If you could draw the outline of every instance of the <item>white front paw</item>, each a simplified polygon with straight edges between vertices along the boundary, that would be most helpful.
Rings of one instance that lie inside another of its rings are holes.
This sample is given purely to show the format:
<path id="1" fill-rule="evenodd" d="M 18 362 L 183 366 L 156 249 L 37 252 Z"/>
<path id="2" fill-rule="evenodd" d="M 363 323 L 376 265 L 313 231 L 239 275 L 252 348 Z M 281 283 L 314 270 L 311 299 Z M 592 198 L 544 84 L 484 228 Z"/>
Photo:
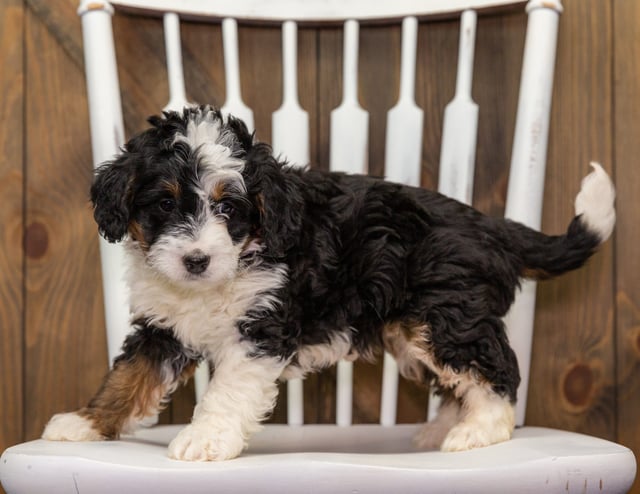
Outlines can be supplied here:
<path id="1" fill-rule="evenodd" d="M 184 428 L 173 440 L 170 444 L 168 450 L 169 457 L 177 460 L 192 461 L 220 461 L 234 458 L 238 456 L 244 448 L 245 444 L 241 434 L 231 431 L 221 431 L 204 424 L 191 424 Z"/>
<path id="2" fill-rule="evenodd" d="M 93 423 L 87 418 L 80 415 L 75 411 L 70 413 L 63 413 L 54 415 L 50 420 L 43 431 L 42 438 L 47 440 L 64 441 L 91 441 L 102 440 L 105 438 L 93 427 Z"/>

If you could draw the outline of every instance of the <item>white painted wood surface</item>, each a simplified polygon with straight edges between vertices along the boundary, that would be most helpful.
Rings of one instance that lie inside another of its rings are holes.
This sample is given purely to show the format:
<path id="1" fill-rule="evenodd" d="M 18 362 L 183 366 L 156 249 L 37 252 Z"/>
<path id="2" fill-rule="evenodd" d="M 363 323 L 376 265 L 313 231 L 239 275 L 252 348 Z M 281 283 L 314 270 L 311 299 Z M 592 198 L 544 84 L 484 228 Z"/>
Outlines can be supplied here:
<path id="1" fill-rule="evenodd" d="M 598 438 L 557 430 L 527 427 L 515 431 L 513 440 L 488 447 L 459 453 L 423 452 L 413 450 L 411 439 L 419 429 L 419 424 L 405 424 L 390 428 L 373 425 L 357 425 L 345 428 L 332 425 L 309 425 L 302 427 L 269 425 L 255 435 L 246 454 L 234 460 L 223 462 L 190 462 L 170 460 L 166 454 L 167 445 L 182 426 L 161 426 L 118 441 L 85 443 L 33 441 L 10 448 L 0 457 L 0 476 L 7 491 L 12 494 L 48 493 L 137 494 L 148 492 L 158 494 L 219 492 L 224 493 L 278 494 L 295 493 L 334 494 L 338 493 L 399 494 L 443 493 L 492 494 L 497 493 L 539 494 L 545 492 L 577 494 L 626 493 L 633 482 L 636 467 L 633 453 L 627 448 Z"/>
<path id="2" fill-rule="evenodd" d="M 164 110 L 181 111 L 188 103 L 186 95 L 183 70 L 182 56 L 180 34 L 180 20 L 177 14 L 171 12 L 164 14 L 163 19 L 167 65 L 167 70 L 169 86 L 169 100 Z"/>
<path id="3" fill-rule="evenodd" d="M 549 123 L 559 16 L 562 10 L 560 2 L 532 0 L 527 6 L 528 22 L 525 44 L 516 123 L 505 212 L 506 217 L 520 222 L 535 229 L 540 229 L 541 223 Z M 524 281 L 520 292 L 505 319 L 511 344 L 517 354 L 522 381 L 518 391 L 518 402 L 516 408 L 516 424 L 524 425 L 534 323 L 536 288 L 535 282 Z"/>
<path id="4" fill-rule="evenodd" d="M 472 86 L 475 44 L 476 22 L 477 16 L 475 11 L 467 10 L 461 16 L 459 47 L 455 95 L 452 101 L 446 106 L 444 115 L 438 189 L 441 193 L 467 204 L 471 204 L 473 190 L 478 119 L 478 105 L 472 100 Z"/>
<path id="5" fill-rule="evenodd" d="M 272 144 L 275 155 L 284 155 L 288 162 L 300 166 L 305 166 L 309 164 L 309 115 L 300 105 L 298 98 L 297 53 L 297 24 L 293 21 L 287 21 L 282 25 L 283 53 L 283 98 L 282 105 L 272 114 Z"/>
<path id="6" fill-rule="evenodd" d="M 253 111 L 242 101 L 241 90 L 238 39 L 238 31 L 237 20 L 230 18 L 225 18 L 222 22 L 223 49 L 225 70 L 226 99 L 221 108 L 222 114 L 230 114 L 243 120 L 251 133 L 255 130 Z"/>
<path id="7" fill-rule="evenodd" d="M 397 407 L 399 380 L 399 373 L 397 363 L 391 354 L 385 351 L 383 357 L 383 367 L 381 389 L 380 424 L 384 426 L 392 426 L 396 424 L 397 412 Z"/>
<path id="8" fill-rule="evenodd" d="M 357 21 L 349 20 L 344 23 L 343 72 L 343 97 L 340 105 L 331 112 L 330 121 L 330 169 L 334 171 L 341 171 L 351 173 L 366 173 L 368 168 L 368 144 L 369 114 L 360 105 L 358 99 L 358 61 L 359 39 L 359 25 Z"/>
<path id="9" fill-rule="evenodd" d="M 117 155 L 124 144 L 124 129 L 111 16 L 113 11 L 109 7 L 102 9 L 91 9 L 82 3 L 79 10 L 81 19 L 85 52 L 85 70 L 88 96 L 93 162 L 95 167 Z M 123 341 L 131 329 L 128 295 L 129 291 L 125 281 L 125 262 L 124 251 L 121 245 L 109 243 L 100 236 L 100 247 L 108 354 L 110 364 L 120 352 Z"/>
<path id="10" fill-rule="evenodd" d="M 414 16 L 403 19 L 402 29 L 400 79 L 400 91 L 397 104 L 387 113 L 385 155 L 385 177 L 392 181 L 414 186 L 420 186 L 422 153 L 422 143 L 424 114 L 423 110 L 416 105 L 415 96 L 416 53 L 417 49 L 418 21 Z"/>
<path id="11" fill-rule="evenodd" d="M 148 11 L 170 11 L 195 17 L 232 18 L 253 21 L 264 21 L 283 22 L 289 20 L 295 20 L 301 22 L 340 22 L 350 19 L 365 21 L 400 19 L 409 16 L 418 17 L 456 15 L 463 10 L 470 9 L 478 10 L 525 4 L 525 0 L 342 0 L 218 0 L 214 2 L 210 0 L 114 0 L 110 2 L 117 7 L 123 7 Z"/>

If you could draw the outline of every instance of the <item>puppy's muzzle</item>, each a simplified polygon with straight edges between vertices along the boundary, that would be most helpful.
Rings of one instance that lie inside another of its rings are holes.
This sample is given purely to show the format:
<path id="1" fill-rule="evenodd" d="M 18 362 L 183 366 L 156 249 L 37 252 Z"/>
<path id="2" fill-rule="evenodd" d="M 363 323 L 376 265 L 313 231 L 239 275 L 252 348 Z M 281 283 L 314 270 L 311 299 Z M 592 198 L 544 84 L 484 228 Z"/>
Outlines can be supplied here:
<path id="1" fill-rule="evenodd" d="M 192 274 L 200 274 L 206 270 L 210 263 L 210 256 L 206 254 L 200 250 L 196 250 L 188 254 L 183 257 L 183 262 L 187 271 Z"/>

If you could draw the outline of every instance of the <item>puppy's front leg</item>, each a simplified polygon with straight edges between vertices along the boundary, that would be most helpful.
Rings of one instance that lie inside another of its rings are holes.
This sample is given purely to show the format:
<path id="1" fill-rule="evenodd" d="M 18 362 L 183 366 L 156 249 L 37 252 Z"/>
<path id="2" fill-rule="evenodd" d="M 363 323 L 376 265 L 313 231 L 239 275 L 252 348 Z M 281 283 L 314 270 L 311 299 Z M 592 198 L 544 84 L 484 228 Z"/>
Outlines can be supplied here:
<path id="1" fill-rule="evenodd" d="M 260 422 L 267 417 L 274 407 L 278 392 L 277 381 L 285 365 L 283 361 L 269 357 L 250 357 L 239 347 L 215 364 L 213 377 L 205 394 L 195 409 L 192 423 L 182 430 L 170 444 L 168 453 L 171 458 L 190 461 L 216 461 L 230 459 L 239 455 L 246 445 L 250 435 L 260 429 Z"/>
<path id="2" fill-rule="evenodd" d="M 156 417 L 169 396 L 180 382 L 186 381 L 194 372 L 199 356 L 182 345 L 174 336 L 170 330 L 153 327 L 141 322 L 125 341 L 122 354 L 115 359 L 113 368 L 107 374 L 99 390 L 86 407 L 74 412 L 54 415 L 46 426 L 42 438 L 50 440 L 81 441 L 112 439 L 118 438 L 121 432 L 131 432 L 139 425 L 143 425 Z"/>

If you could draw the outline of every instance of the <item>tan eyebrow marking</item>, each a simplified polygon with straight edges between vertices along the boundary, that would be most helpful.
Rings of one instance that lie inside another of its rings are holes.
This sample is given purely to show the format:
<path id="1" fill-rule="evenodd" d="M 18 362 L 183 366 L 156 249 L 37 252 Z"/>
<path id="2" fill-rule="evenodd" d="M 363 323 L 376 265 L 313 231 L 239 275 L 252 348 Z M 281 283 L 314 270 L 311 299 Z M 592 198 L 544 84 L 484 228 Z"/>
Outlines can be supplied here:
<path id="1" fill-rule="evenodd" d="M 181 188 L 180 184 L 176 181 L 173 181 L 165 180 L 162 182 L 162 186 L 176 199 L 180 197 L 181 193 Z"/>
<path id="2" fill-rule="evenodd" d="M 217 202 L 221 200 L 225 195 L 226 188 L 226 184 L 225 182 L 221 180 L 216 183 L 212 191 L 211 192 L 210 197 L 212 201 Z"/>

